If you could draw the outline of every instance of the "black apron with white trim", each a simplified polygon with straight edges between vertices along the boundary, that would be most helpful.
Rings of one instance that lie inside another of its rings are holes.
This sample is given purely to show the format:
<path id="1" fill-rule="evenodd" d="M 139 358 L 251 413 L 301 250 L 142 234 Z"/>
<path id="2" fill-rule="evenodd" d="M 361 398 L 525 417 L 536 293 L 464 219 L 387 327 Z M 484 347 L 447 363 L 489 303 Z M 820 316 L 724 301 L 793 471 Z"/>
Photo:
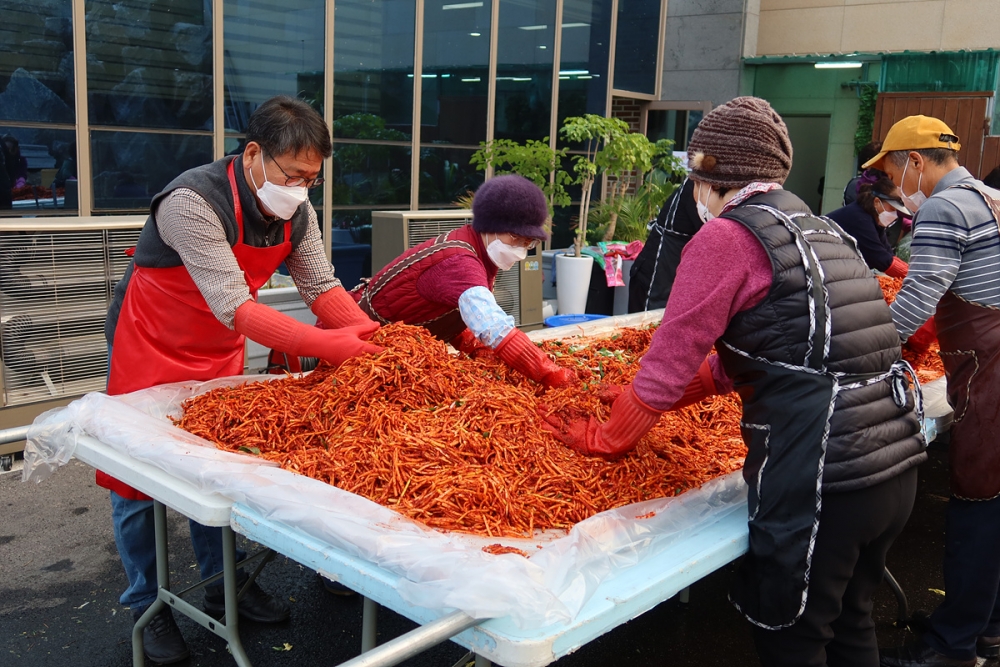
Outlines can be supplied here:
<path id="1" fill-rule="evenodd" d="M 810 569 L 824 493 L 846 492 L 875 485 L 904 471 L 926 459 L 919 421 L 918 397 L 908 387 L 909 366 L 901 360 L 899 339 L 877 282 L 859 254 L 853 240 L 832 221 L 812 215 L 798 197 L 778 189 L 753 197 L 722 216 L 742 223 L 760 240 L 772 263 L 775 278 L 765 301 L 733 318 L 717 345 L 722 362 L 743 402 L 742 434 L 749 449 L 743 475 L 749 487 L 750 547 L 730 592 L 730 599 L 751 622 L 770 630 L 796 623 L 807 605 Z"/>

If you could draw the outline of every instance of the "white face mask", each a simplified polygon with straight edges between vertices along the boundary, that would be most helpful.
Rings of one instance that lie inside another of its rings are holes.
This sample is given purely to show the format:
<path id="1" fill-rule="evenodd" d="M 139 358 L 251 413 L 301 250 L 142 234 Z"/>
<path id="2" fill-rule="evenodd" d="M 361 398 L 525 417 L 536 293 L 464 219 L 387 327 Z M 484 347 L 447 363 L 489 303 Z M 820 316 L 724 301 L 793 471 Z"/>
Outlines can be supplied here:
<path id="1" fill-rule="evenodd" d="M 897 219 L 897 213 L 894 211 L 886 210 L 878 213 L 878 224 L 884 228 L 891 226 Z"/>
<path id="2" fill-rule="evenodd" d="M 701 187 L 708 190 L 708 196 L 706 196 L 704 204 L 700 199 L 696 202 L 698 214 L 702 221 L 706 223 L 715 217 L 710 211 L 707 206 L 711 193 L 711 188 L 706 185 L 702 185 Z"/>
<path id="3" fill-rule="evenodd" d="M 257 196 L 267 213 L 286 221 L 292 217 L 300 205 L 308 199 L 308 189 L 303 186 L 279 186 L 268 181 L 264 170 L 264 185 L 258 188 L 251 167 L 250 174 L 254 186 L 257 190 Z M 262 171 L 264 156 L 261 150 L 261 157 Z"/>
<path id="4" fill-rule="evenodd" d="M 908 159 L 901 177 L 900 186 L 900 192 L 903 202 L 909 209 L 915 213 L 919 208 L 928 198 L 921 191 L 920 187 L 922 180 L 922 171 L 918 177 L 918 183 L 916 192 L 911 195 L 906 195 L 903 186 L 906 171 L 909 163 Z"/>
<path id="5" fill-rule="evenodd" d="M 516 246 L 512 246 L 505 243 L 497 237 L 487 245 L 487 253 L 489 257 L 498 268 L 505 271 L 511 269 L 516 262 L 526 259 L 527 255 L 527 248 Z"/>

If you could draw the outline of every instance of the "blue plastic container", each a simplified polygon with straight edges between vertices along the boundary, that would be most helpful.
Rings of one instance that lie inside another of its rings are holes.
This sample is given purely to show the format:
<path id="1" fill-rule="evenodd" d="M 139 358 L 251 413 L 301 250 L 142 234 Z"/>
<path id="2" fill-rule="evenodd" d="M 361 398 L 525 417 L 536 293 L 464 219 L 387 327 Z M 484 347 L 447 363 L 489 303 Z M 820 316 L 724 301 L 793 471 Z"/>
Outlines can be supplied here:
<path id="1" fill-rule="evenodd" d="M 554 327 L 579 324 L 608 317 L 607 315 L 597 314 L 569 314 L 565 315 L 557 315 L 546 318 L 544 321 L 545 326 Z"/>

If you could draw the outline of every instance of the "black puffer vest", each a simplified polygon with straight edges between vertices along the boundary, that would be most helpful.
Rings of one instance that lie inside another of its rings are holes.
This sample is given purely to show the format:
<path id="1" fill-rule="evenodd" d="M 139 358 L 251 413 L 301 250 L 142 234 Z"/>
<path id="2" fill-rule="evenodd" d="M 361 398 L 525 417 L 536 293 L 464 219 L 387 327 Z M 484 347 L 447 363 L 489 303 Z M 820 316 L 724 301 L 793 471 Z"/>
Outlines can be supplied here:
<path id="1" fill-rule="evenodd" d="M 133 257 L 122 279 L 116 284 L 113 299 L 105 323 L 105 333 L 108 344 L 112 343 L 119 314 L 134 265 L 150 268 L 167 268 L 179 266 L 183 263 L 178 253 L 164 242 L 158 231 L 155 213 L 160 202 L 172 191 L 182 188 L 193 190 L 206 200 L 221 220 L 230 246 L 235 245 L 240 234 L 235 215 L 232 192 L 227 172 L 228 163 L 235 159 L 235 175 L 243 215 L 244 243 L 254 247 L 266 247 L 285 242 L 283 221 L 267 219 L 259 211 L 253 191 L 244 178 L 242 154 L 234 158 L 228 157 L 184 172 L 168 184 L 151 202 L 150 214 L 140 234 Z M 308 205 L 303 203 L 292 217 L 291 243 L 293 252 L 305 235 L 309 225 Z"/>
<path id="2" fill-rule="evenodd" d="M 804 610 L 808 593 L 808 573 L 824 493 L 848 492 L 878 484 L 925 460 L 918 402 L 905 377 L 914 375 L 900 355 L 900 341 L 878 283 L 858 253 L 855 242 L 831 220 L 814 216 L 796 196 L 781 189 L 752 197 L 722 217 L 740 222 L 760 240 L 772 263 L 774 279 L 769 294 L 759 305 L 734 317 L 717 345 L 722 362 L 743 402 L 742 432 L 749 449 L 743 473 L 749 486 L 750 546 L 730 598 L 752 622 L 771 630 L 793 624 Z"/>

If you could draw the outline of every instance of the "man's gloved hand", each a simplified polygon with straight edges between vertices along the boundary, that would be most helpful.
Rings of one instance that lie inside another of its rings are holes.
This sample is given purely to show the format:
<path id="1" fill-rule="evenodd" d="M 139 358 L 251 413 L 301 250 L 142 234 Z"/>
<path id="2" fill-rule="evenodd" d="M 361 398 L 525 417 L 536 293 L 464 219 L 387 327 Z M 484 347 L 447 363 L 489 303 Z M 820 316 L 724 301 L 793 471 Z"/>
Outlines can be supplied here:
<path id="1" fill-rule="evenodd" d="M 888 276 L 896 278 L 905 278 L 908 272 L 908 263 L 899 258 L 894 256 L 891 265 L 883 272 Z"/>
<path id="2" fill-rule="evenodd" d="M 495 356 L 493 350 L 484 344 L 467 328 L 466 328 L 449 342 L 453 347 L 459 351 L 474 359 L 487 358 L 491 358 Z"/>
<path id="3" fill-rule="evenodd" d="M 593 417 L 581 418 L 558 414 L 543 418 L 542 426 L 567 446 L 581 454 L 588 456 L 598 456 L 609 460 L 613 460 L 632 450 L 646 433 L 655 426 L 662 412 L 648 406 L 640 400 L 629 385 L 614 402 L 610 419 L 603 425 Z"/>
<path id="4" fill-rule="evenodd" d="M 501 342 L 495 350 L 496 355 L 507 365 L 533 380 L 550 388 L 566 387 L 576 385 L 579 381 L 576 375 L 569 369 L 558 366 L 520 330 L 514 328 Z"/>
<path id="5" fill-rule="evenodd" d="M 696 375 L 685 389 L 683 395 L 670 407 L 670 411 L 677 410 L 700 401 L 710 396 L 716 395 L 719 393 L 716 386 L 709 361 L 707 356 L 699 368 Z"/>
<path id="6" fill-rule="evenodd" d="M 250 300 L 241 305 L 236 311 L 234 330 L 266 347 L 300 357 L 318 357 L 338 366 L 349 358 L 363 354 L 381 352 L 384 348 L 365 342 L 360 336 L 371 334 L 371 325 L 362 324 L 336 329 L 321 329 L 303 324 L 295 319 L 269 307 Z"/>
<path id="7" fill-rule="evenodd" d="M 319 329 L 334 329 L 362 325 L 366 328 L 360 330 L 359 337 L 364 340 L 368 340 L 380 327 L 378 323 L 371 320 L 350 295 L 341 285 L 323 293 L 313 302 L 311 309 L 322 324 Z"/>
<path id="8" fill-rule="evenodd" d="M 935 321 L 933 316 L 919 328 L 915 331 L 903 345 L 904 349 L 909 351 L 918 356 L 926 353 L 931 345 L 937 341 L 937 335 Z"/>

